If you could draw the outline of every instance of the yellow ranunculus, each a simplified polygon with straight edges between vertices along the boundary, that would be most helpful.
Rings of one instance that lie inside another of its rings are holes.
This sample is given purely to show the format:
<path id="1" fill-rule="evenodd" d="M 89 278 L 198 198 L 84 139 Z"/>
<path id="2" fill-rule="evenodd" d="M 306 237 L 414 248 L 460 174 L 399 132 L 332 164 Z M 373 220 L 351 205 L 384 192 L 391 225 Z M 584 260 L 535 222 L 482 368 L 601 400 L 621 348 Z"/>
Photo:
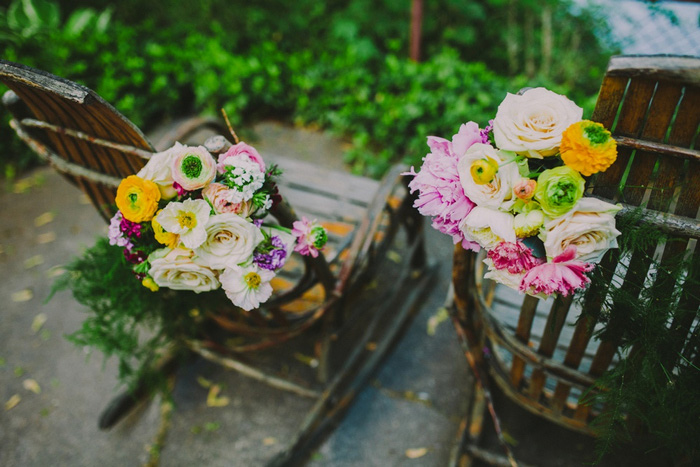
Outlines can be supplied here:
<path id="1" fill-rule="evenodd" d="M 138 223 L 150 220 L 156 212 L 161 195 L 158 186 L 153 182 L 149 180 L 145 180 L 135 175 L 132 175 L 122 180 L 117 190 L 116 203 L 124 218 L 132 222 Z"/>
<path id="2" fill-rule="evenodd" d="M 605 171 L 616 160 L 617 154 L 616 142 L 602 124 L 587 120 L 583 120 L 568 127 L 563 133 L 560 148 L 561 158 L 566 165 L 585 176 L 589 176 L 595 173 Z"/>
<path id="3" fill-rule="evenodd" d="M 473 161 L 470 167 L 470 172 L 475 184 L 480 185 L 484 185 L 490 183 L 494 178 L 498 170 L 498 162 L 489 157 L 487 157 Z"/>
<path id="4" fill-rule="evenodd" d="M 153 292 L 159 291 L 159 287 L 151 277 L 145 277 L 142 282 L 142 285 L 147 288 Z"/>
<path id="5" fill-rule="evenodd" d="M 179 235 L 167 231 L 156 221 L 156 216 L 154 216 L 151 223 L 156 241 L 172 249 L 176 248 L 179 243 Z M 159 210 L 156 215 L 161 211 Z"/>

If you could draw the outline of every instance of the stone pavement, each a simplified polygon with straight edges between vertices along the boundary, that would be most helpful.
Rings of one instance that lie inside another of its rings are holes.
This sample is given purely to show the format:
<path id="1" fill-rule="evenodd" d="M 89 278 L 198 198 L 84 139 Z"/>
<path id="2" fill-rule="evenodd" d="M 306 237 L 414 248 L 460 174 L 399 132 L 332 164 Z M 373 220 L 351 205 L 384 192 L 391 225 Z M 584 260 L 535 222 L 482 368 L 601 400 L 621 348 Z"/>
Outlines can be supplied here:
<path id="1" fill-rule="evenodd" d="M 66 341 L 63 336 L 79 328 L 83 312 L 68 293 L 60 293 L 44 304 L 59 268 L 106 231 L 106 226 L 80 191 L 47 168 L 38 169 L 11 184 L 3 182 L 0 192 L 0 267 L 3 271 L 0 286 L 0 402 L 0 466 L 139 466 L 149 459 L 148 447 L 158 433 L 161 416 L 159 401 L 148 403 L 108 432 L 97 429 L 97 416 L 118 390 L 114 361 L 104 362 L 99 352 L 91 356 Z M 427 333 L 428 322 L 443 304 L 450 279 L 452 243 L 447 237 L 428 229 L 428 253 L 440 266 L 436 285 L 396 348 L 353 404 L 339 427 L 320 446 L 308 464 L 314 466 L 445 466 L 473 381 L 450 321 L 439 323 L 433 336 Z M 160 458 L 162 466 L 259 466 L 285 446 L 285 442 L 295 431 L 312 402 L 274 389 L 202 360 L 185 365 L 178 373 L 174 393 L 175 407 Z M 256 125 L 243 137 L 265 154 L 283 154 L 342 169 L 342 142 L 322 133 L 290 128 L 270 122 Z M 207 390 L 197 380 L 201 377 L 221 385 L 230 402 L 226 407 L 214 408 L 206 406 Z M 537 454 L 537 444 L 531 444 L 540 465 L 581 465 L 587 458 Z M 590 453 L 590 442 L 577 440 L 576 453 Z M 512 435 L 514 442 L 529 445 L 531 440 Z M 544 447 L 553 448 L 551 434 Z"/>

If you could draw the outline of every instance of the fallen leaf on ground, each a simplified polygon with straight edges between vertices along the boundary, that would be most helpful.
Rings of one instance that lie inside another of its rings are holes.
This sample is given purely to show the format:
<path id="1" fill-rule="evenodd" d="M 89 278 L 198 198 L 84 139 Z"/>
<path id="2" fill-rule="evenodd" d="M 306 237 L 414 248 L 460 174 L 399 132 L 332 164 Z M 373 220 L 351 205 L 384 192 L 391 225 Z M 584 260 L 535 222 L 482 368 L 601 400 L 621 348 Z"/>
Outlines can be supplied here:
<path id="1" fill-rule="evenodd" d="M 277 443 L 277 439 L 273 437 L 267 437 L 263 439 L 263 443 L 265 446 L 269 446 L 273 445 Z"/>
<path id="2" fill-rule="evenodd" d="M 393 262 L 400 264 L 402 260 L 402 256 L 397 252 L 392 250 L 392 251 L 387 252 L 387 258 Z"/>
<path id="3" fill-rule="evenodd" d="M 87 195 L 83 193 L 79 198 L 79 203 L 84 205 L 91 204 L 91 200 L 90 199 Z"/>
<path id="4" fill-rule="evenodd" d="M 16 366 L 14 369 L 14 375 L 17 377 L 21 377 L 25 372 L 24 368 L 20 367 L 21 366 Z"/>
<path id="5" fill-rule="evenodd" d="M 375 351 L 377 347 L 377 343 L 375 342 L 367 342 L 366 346 L 365 344 L 365 349 L 369 351 Z"/>
<path id="6" fill-rule="evenodd" d="M 296 359 L 301 362 L 312 368 L 314 368 L 318 367 L 319 362 L 316 358 L 303 354 L 297 351 L 294 355 L 295 359 Z"/>
<path id="7" fill-rule="evenodd" d="M 229 405 L 229 398 L 224 396 L 218 397 L 221 390 L 220 385 L 214 383 L 211 387 L 208 394 L 206 403 L 208 407 L 223 407 Z"/>
<path id="8" fill-rule="evenodd" d="M 41 393 L 41 389 L 39 385 L 36 380 L 32 379 L 27 379 L 23 381 L 23 387 L 27 390 L 32 392 L 36 394 L 40 394 Z"/>
<path id="9" fill-rule="evenodd" d="M 204 426 L 205 430 L 211 432 L 218 430 L 220 427 L 220 423 L 218 422 L 207 422 Z"/>
<path id="10" fill-rule="evenodd" d="M 0 358 L 0 368 L 4 367 L 6 365 L 6 361 L 5 358 L 1 357 Z"/>
<path id="11" fill-rule="evenodd" d="M 205 388 L 209 388 L 212 386 L 212 382 L 201 376 L 197 376 L 197 378 L 196 379 L 199 385 Z"/>
<path id="12" fill-rule="evenodd" d="M 436 333 L 438 325 L 446 320 L 450 317 L 448 311 L 445 307 L 441 307 L 436 313 L 436 314 L 430 317 L 427 322 L 427 327 L 426 331 L 429 336 L 434 336 Z"/>
<path id="13" fill-rule="evenodd" d="M 33 297 L 33 293 L 31 289 L 23 289 L 23 290 L 16 292 L 14 292 L 11 296 L 12 301 L 15 302 L 25 302 L 31 300 Z"/>
<path id="14" fill-rule="evenodd" d="M 43 313 L 39 313 L 33 320 L 31 325 L 31 329 L 33 333 L 37 333 L 40 330 L 47 320 L 47 316 Z"/>
<path id="15" fill-rule="evenodd" d="M 66 272 L 62 267 L 58 266 L 55 266 L 51 268 L 46 272 L 47 277 L 51 279 L 60 276 Z"/>
<path id="16" fill-rule="evenodd" d="M 34 223 L 35 227 L 40 227 L 49 223 L 53 221 L 56 215 L 52 212 L 46 212 L 35 218 Z"/>
<path id="17" fill-rule="evenodd" d="M 14 394 L 5 404 L 5 410 L 10 410 L 16 406 L 18 405 L 21 400 L 21 398 L 18 394 Z"/>
<path id="18" fill-rule="evenodd" d="M 25 260 L 24 264 L 24 268 L 26 269 L 30 269 L 35 267 L 44 263 L 44 259 L 42 255 L 35 255 Z"/>
<path id="19" fill-rule="evenodd" d="M 56 240 L 56 234 L 53 232 L 47 232 L 41 234 L 37 236 L 37 243 L 41 244 L 45 244 L 50 243 Z"/>
<path id="20" fill-rule="evenodd" d="M 422 448 L 417 448 L 407 449 L 405 453 L 406 457 L 410 459 L 416 459 L 424 456 L 428 453 L 428 449 L 424 447 Z"/>

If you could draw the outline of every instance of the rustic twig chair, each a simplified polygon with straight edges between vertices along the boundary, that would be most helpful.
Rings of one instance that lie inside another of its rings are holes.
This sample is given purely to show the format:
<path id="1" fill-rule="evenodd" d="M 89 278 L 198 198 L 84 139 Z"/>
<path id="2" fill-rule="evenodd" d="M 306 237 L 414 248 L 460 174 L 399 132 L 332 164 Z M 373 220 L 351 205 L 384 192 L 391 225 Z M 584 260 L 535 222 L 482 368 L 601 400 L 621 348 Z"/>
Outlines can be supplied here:
<path id="1" fill-rule="evenodd" d="M 483 257 L 458 247 L 454 250 L 452 316 L 467 357 L 479 380 L 469 413 L 463 423 L 452 458 L 452 465 L 470 465 L 475 458 L 502 465 L 514 465 L 514 455 L 501 438 L 505 453 L 485 452 L 478 444 L 488 409 L 498 432 L 498 408 L 493 406 L 489 389 L 493 383 L 516 404 L 557 424 L 582 433 L 593 434 L 591 423 L 601 409 L 584 402 L 595 381 L 621 357 L 617 342 L 593 337 L 597 329 L 593 311 L 599 308 L 607 293 L 605 288 L 590 287 L 579 302 L 570 296 L 544 300 L 521 294 L 484 278 Z M 660 257 L 661 264 L 685 251 L 696 261 L 700 258 L 696 244 L 700 231 L 697 214 L 700 203 L 700 152 L 696 147 L 700 120 L 700 58 L 657 56 L 621 56 L 611 58 L 592 118 L 610 128 L 618 143 L 619 157 L 611 168 L 589 181 L 588 195 L 623 204 L 619 217 L 636 213 L 641 219 L 678 239 L 667 243 Z M 697 363 L 699 357 L 697 340 L 698 322 L 690 319 L 668 323 L 677 333 L 677 355 L 683 350 L 687 358 Z M 619 288 L 642 282 L 647 275 L 654 249 L 635 253 L 629 260 L 628 272 Z M 689 305 L 697 310 L 698 296 L 686 280 L 682 294 L 683 300 L 695 301 Z M 620 256 L 611 249 L 601 263 L 602 269 L 612 271 Z"/>
<path id="2" fill-rule="evenodd" d="M 279 190 L 285 200 L 273 213 L 278 222 L 288 228 L 297 217 L 290 204 L 301 205 L 300 214 L 323 222 L 330 234 L 325 256 L 307 257 L 280 278 L 282 291 L 260 309 L 242 315 L 233 306 L 229 313 L 210 316 L 222 337 L 205 335 L 188 345 L 194 353 L 275 387 L 317 400 L 296 436 L 272 463 L 280 465 L 300 460 L 314 443 L 334 425 L 391 346 L 410 317 L 430 278 L 423 247 L 422 226 L 402 177 L 403 167 L 394 167 L 381 183 L 370 179 L 332 172 L 311 164 L 271 157 L 284 171 Z M 25 66 L 0 60 L 0 81 L 10 88 L 2 100 L 13 114 L 12 127 L 24 142 L 87 195 L 106 221 L 117 211 L 114 205 L 115 190 L 122 178 L 137 172 L 155 150 L 140 130 L 94 92 L 73 82 Z M 141 386 L 116 398 L 102 415 L 99 426 L 107 428 L 115 424 L 146 391 Z M 265 357 L 266 349 L 281 345 L 303 346 L 305 354 L 316 355 L 318 362 L 316 378 L 308 374 L 310 369 L 292 357 L 296 348 Z M 165 148 L 205 125 L 226 133 L 225 126 L 196 118 L 161 146 Z M 279 377 L 280 368 L 297 364 L 306 367 L 298 373 L 306 376 L 302 383 Z M 212 136 L 204 144 L 213 154 L 224 152 L 231 144 L 222 136 Z M 162 371 L 178 366 L 171 362 Z"/>

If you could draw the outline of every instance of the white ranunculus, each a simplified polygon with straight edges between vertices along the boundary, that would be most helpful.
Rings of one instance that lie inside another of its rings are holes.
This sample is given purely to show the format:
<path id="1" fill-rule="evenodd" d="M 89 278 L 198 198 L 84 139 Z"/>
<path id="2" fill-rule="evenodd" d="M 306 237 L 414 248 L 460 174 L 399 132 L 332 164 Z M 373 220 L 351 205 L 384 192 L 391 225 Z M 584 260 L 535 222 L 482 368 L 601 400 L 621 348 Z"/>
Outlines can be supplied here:
<path id="1" fill-rule="evenodd" d="M 236 265 L 250 260 L 256 247 L 264 238 L 260 228 L 233 213 L 226 213 L 211 216 L 206 226 L 206 239 L 199 247 L 194 250 L 200 263 L 214 269 L 223 269 L 228 265 Z"/>
<path id="2" fill-rule="evenodd" d="M 465 194 L 478 206 L 507 211 L 514 204 L 513 186 L 522 178 L 519 173 L 518 166 L 513 157 L 495 149 L 489 144 L 476 143 L 472 145 L 460 159 L 458 163 L 458 171 L 460 182 Z M 492 181 L 485 184 L 477 184 L 471 173 L 472 163 L 483 159 L 491 159 L 500 165 Z"/>
<path id="3" fill-rule="evenodd" d="M 149 259 L 151 266 L 149 274 L 158 286 L 178 290 L 189 290 L 199 293 L 214 290 L 221 286 L 214 271 L 193 261 L 193 251 L 182 248 L 177 248 L 167 253 L 165 256 L 159 257 L 161 255 L 152 255 Z"/>
<path id="4" fill-rule="evenodd" d="M 516 242 L 516 237 L 514 229 L 514 217 L 512 214 L 486 208 L 477 205 L 460 223 L 459 228 L 467 239 L 477 242 L 482 247 L 488 250 L 492 249 L 499 243 L 503 241 L 514 243 Z"/>
<path id="5" fill-rule="evenodd" d="M 524 272 L 517 274 L 510 273 L 507 268 L 501 269 L 500 270 L 495 268 L 492 259 L 486 258 L 482 261 L 488 266 L 488 271 L 483 277 L 505 285 L 515 290 L 519 290 L 520 284 L 526 272 Z"/>
<path id="6" fill-rule="evenodd" d="M 165 151 L 153 154 L 146 164 L 137 174 L 140 178 L 152 181 L 157 184 L 160 191 L 162 199 L 167 200 L 174 198 L 177 194 L 177 190 L 173 187 L 172 166 L 174 160 L 181 150 L 183 146 L 179 143 L 175 143 L 173 147 Z"/>
<path id="7" fill-rule="evenodd" d="M 503 150 L 511 151 L 534 158 L 539 158 L 555 155 L 558 151 L 562 133 L 572 124 L 582 120 L 583 110 L 566 97 L 555 93 L 544 88 L 535 88 L 527 91 L 522 95 L 508 94 L 499 106 L 493 125 L 494 139 L 497 147 Z"/>
<path id="8" fill-rule="evenodd" d="M 180 235 L 180 239 L 187 248 L 193 249 L 199 247 L 207 238 L 206 228 L 211 212 L 211 208 L 207 201 L 200 199 L 195 200 L 187 199 L 181 203 L 179 202 L 171 202 L 156 215 L 155 219 L 162 226 L 165 231 Z"/>
<path id="9" fill-rule="evenodd" d="M 216 161 L 204 146 L 189 146 L 182 145 L 172 148 L 175 153 L 173 158 L 171 167 L 173 179 L 184 189 L 188 191 L 193 191 L 204 187 L 215 179 L 217 171 Z"/>
<path id="10" fill-rule="evenodd" d="M 543 227 L 540 236 L 544 243 L 545 250 L 548 257 L 555 257 L 564 252 L 569 245 L 574 245 L 576 249 L 576 259 L 591 263 L 598 263 L 608 249 L 617 247 L 617 238 L 620 234 L 615 225 L 615 214 L 622 207 L 589 197 L 583 197 L 575 207 L 564 216 L 550 220 Z"/>

